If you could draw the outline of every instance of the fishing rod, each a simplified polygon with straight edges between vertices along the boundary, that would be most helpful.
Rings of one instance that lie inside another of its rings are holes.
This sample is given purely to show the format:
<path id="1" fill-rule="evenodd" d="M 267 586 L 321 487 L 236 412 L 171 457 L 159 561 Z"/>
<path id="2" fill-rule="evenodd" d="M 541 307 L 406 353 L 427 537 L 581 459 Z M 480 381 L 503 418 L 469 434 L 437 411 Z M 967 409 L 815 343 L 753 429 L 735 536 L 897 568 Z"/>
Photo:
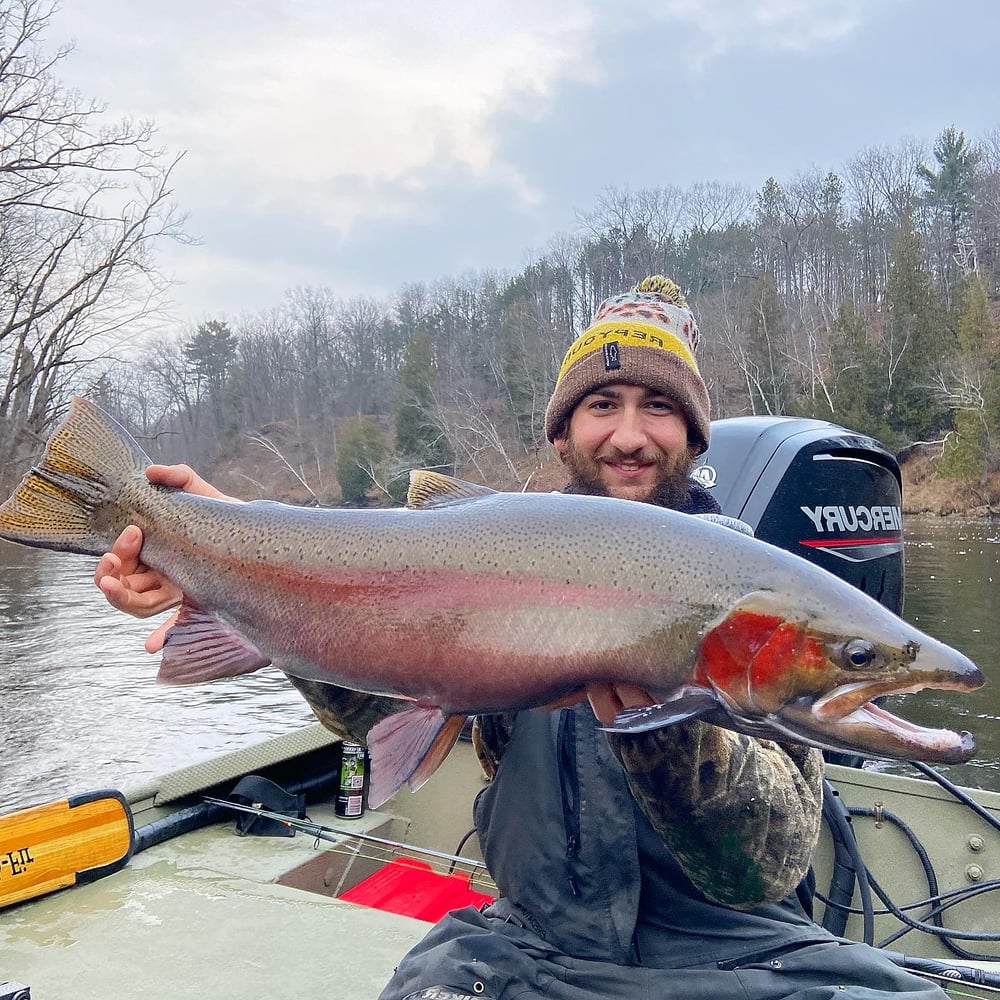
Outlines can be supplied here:
<path id="1" fill-rule="evenodd" d="M 464 865 L 471 869 L 470 876 L 477 870 L 487 871 L 484 862 L 457 855 L 407 844 L 375 836 L 371 834 L 339 829 L 314 822 L 308 819 L 302 819 L 271 811 L 261 807 L 251 806 L 203 795 L 203 801 L 211 804 L 273 820 L 294 829 L 313 836 L 317 842 L 323 841 L 341 845 L 345 839 L 353 839 L 390 849 L 395 852 L 401 848 L 407 851 L 447 863 L 451 866 Z"/>

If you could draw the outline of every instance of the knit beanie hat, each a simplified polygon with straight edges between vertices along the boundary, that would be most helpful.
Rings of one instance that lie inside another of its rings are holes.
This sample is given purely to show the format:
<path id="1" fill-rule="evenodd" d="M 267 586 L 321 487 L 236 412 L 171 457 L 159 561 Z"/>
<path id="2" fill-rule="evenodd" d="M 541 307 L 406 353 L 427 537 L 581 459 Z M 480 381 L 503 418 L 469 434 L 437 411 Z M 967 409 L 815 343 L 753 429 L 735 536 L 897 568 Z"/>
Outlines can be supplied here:
<path id="1" fill-rule="evenodd" d="M 683 294 L 673 281 L 660 275 L 644 278 L 628 293 L 607 299 L 599 306 L 593 322 L 567 350 L 545 416 L 545 434 L 551 443 L 580 400 L 590 392 L 613 383 L 637 384 L 669 395 L 681 408 L 687 420 L 690 441 L 699 455 L 707 449 L 709 436 L 710 404 L 707 388 L 699 372 L 694 354 L 699 341 L 698 326 Z"/>

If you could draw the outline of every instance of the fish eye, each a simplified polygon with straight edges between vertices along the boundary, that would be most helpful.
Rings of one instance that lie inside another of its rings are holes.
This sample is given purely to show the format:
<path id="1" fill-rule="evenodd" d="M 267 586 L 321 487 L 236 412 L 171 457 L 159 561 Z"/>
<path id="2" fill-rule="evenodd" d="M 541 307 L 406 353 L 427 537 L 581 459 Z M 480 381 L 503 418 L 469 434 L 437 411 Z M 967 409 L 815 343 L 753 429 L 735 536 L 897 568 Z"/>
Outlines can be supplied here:
<path id="1" fill-rule="evenodd" d="M 847 666 L 854 669 L 863 669 L 872 665 L 875 658 L 875 650 L 871 643 L 862 639 L 854 639 L 844 645 L 844 656 Z"/>

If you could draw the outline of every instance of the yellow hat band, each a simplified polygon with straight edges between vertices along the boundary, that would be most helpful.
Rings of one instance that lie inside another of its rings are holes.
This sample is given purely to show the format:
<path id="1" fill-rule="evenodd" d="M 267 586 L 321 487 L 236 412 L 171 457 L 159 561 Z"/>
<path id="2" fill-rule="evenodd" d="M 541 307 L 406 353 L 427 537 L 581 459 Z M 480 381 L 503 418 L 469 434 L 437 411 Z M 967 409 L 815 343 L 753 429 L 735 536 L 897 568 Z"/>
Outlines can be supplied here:
<path id="1" fill-rule="evenodd" d="M 600 349 L 609 342 L 660 349 L 675 354 L 697 373 L 698 367 L 693 355 L 680 338 L 668 332 L 661 325 L 609 320 L 597 324 L 587 329 L 570 347 L 565 356 L 556 381 L 557 386 L 570 367 L 579 360 Z"/>

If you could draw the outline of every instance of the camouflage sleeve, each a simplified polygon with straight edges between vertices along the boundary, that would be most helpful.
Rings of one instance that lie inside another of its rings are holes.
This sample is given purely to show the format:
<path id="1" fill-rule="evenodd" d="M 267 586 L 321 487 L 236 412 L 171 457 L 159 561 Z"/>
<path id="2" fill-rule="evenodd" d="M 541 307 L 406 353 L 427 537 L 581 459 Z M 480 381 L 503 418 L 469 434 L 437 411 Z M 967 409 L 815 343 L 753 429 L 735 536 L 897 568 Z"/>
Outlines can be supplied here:
<path id="1" fill-rule="evenodd" d="M 740 910 L 786 898 L 806 875 L 820 834 L 823 766 L 820 751 L 802 746 L 758 739 L 695 720 L 634 736 L 609 734 L 611 745 L 622 763 L 634 798 L 696 887 L 711 900 Z"/>
<path id="2" fill-rule="evenodd" d="M 492 781 L 503 753 L 510 740 L 516 713 L 511 712 L 502 714 L 475 717 L 472 729 L 472 743 L 486 780 Z"/>

